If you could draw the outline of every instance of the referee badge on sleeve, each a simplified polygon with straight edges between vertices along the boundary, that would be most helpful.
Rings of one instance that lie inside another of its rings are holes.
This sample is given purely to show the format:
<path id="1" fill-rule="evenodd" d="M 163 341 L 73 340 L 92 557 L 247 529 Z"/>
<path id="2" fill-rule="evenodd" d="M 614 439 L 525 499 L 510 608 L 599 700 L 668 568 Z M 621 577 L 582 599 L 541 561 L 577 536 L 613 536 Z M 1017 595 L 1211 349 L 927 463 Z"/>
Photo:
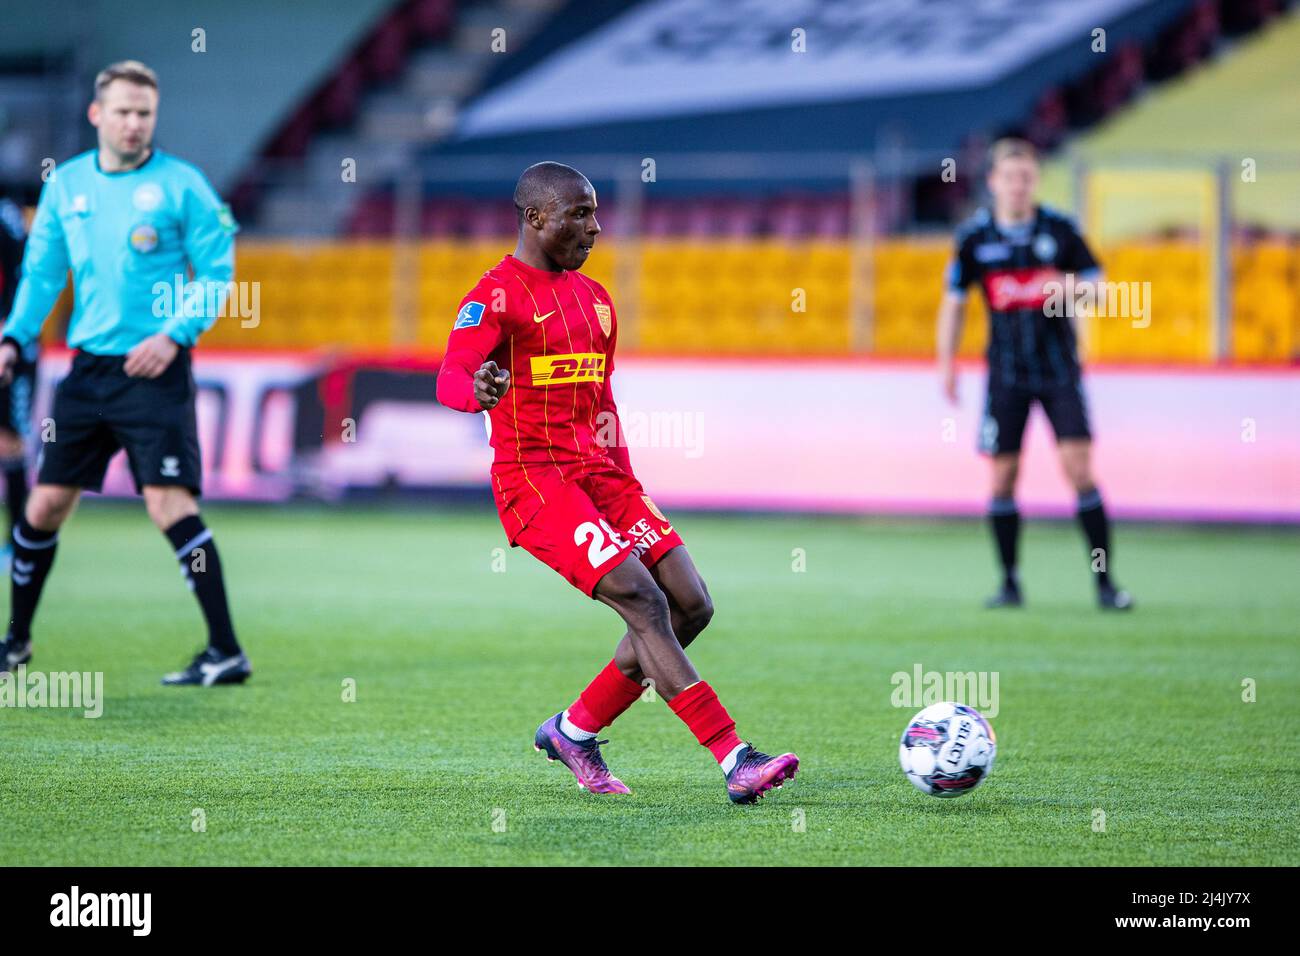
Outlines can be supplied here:
<path id="1" fill-rule="evenodd" d="M 217 221 L 222 230 L 229 234 L 234 234 L 239 228 L 231 210 L 229 204 L 222 204 L 217 212 Z"/>

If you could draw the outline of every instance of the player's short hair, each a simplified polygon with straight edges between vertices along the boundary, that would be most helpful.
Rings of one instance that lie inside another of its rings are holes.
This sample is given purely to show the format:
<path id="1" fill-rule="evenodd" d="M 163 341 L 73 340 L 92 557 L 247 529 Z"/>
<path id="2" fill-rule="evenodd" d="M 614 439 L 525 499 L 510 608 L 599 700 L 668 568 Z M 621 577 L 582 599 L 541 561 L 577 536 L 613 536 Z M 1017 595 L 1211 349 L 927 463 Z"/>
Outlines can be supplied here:
<path id="1" fill-rule="evenodd" d="M 134 60 L 124 60 L 109 65 L 97 74 L 94 86 L 96 100 L 101 99 L 103 91 L 113 82 L 120 79 L 139 85 L 159 89 L 157 76 L 153 70 L 141 62 Z"/>
<path id="2" fill-rule="evenodd" d="M 994 142 L 989 149 L 989 169 L 995 167 L 999 161 L 1009 158 L 1026 158 L 1038 163 L 1038 152 L 1032 143 L 1025 139 L 1012 137 L 1005 137 Z"/>
<path id="3" fill-rule="evenodd" d="M 513 199 L 516 210 L 518 224 L 522 227 L 526 207 L 542 208 L 553 201 L 559 201 L 561 186 L 576 181 L 589 185 L 587 177 L 575 168 L 558 162 L 545 161 L 533 165 L 524 170 L 516 184 Z"/>

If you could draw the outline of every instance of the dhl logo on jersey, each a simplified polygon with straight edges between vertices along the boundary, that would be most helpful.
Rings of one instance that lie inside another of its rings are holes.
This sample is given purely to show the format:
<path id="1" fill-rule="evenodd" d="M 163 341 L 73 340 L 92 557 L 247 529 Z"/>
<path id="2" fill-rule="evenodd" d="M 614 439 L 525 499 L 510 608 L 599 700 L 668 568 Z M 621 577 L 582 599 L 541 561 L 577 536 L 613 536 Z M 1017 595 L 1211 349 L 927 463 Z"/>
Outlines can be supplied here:
<path id="1" fill-rule="evenodd" d="M 603 383 L 605 374 L 605 355 L 600 353 L 573 353 L 531 357 L 531 368 L 532 384 L 539 385 L 569 384 L 586 382 Z"/>

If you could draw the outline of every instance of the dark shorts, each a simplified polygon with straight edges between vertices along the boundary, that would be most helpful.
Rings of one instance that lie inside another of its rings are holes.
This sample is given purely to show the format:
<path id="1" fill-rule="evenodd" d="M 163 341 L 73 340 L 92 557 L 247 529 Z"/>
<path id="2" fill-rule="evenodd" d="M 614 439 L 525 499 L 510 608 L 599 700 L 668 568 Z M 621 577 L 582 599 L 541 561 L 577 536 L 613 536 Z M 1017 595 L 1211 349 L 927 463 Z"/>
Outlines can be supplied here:
<path id="1" fill-rule="evenodd" d="M 36 379 L 37 364 L 21 359 L 14 367 L 12 379 L 8 385 L 0 385 L 0 430 L 6 431 L 25 441 L 29 436 Z"/>
<path id="2" fill-rule="evenodd" d="M 1017 386 L 1007 386 L 990 382 L 979 437 L 979 451 L 992 455 L 1019 452 L 1031 406 L 1036 401 L 1041 404 L 1052 426 L 1058 442 L 1065 439 L 1091 439 L 1086 403 L 1081 382 L 1030 389 Z"/>
<path id="3" fill-rule="evenodd" d="M 55 391 L 48 438 L 41 443 L 38 483 L 74 486 L 99 492 L 110 460 L 120 450 L 125 449 L 138 493 L 144 485 L 175 485 L 189 488 L 197 496 L 201 491 L 201 463 L 196 416 L 196 385 L 192 374 L 190 350 L 181 349 L 169 367 L 155 379 L 131 378 L 124 373 L 125 356 L 100 356 L 77 351 L 68 374 Z"/>

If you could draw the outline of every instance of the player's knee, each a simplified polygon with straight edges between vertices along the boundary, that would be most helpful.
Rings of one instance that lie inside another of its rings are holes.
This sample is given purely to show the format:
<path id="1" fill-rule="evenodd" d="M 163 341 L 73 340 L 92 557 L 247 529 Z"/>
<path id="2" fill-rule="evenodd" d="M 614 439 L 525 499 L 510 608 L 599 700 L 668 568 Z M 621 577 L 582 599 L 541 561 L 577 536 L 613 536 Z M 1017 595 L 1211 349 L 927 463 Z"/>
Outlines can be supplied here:
<path id="1" fill-rule="evenodd" d="M 1086 492 L 1094 486 L 1094 482 L 1089 459 L 1087 455 L 1079 454 L 1064 455 L 1062 465 L 1067 479 L 1077 492 Z"/>
<path id="2" fill-rule="evenodd" d="M 652 579 L 647 577 L 646 581 L 638 581 L 625 596 L 624 606 L 644 624 L 666 623 L 669 619 L 669 607 L 665 596 Z"/>
<path id="3" fill-rule="evenodd" d="M 22 460 L 24 453 L 24 447 L 22 439 L 12 432 L 6 429 L 0 429 L 0 461 Z"/>
<path id="4" fill-rule="evenodd" d="M 35 528 L 46 531 L 55 531 L 66 521 L 77 501 L 77 493 L 74 489 L 52 488 L 38 486 L 29 496 L 25 511 L 26 520 Z"/>
<path id="5" fill-rule="evenodd" d="M 150 518 L 159 529 L 165 531 L 181 519 L 198 512 L 197 503 L 187 489 L 176 487 L 162 486 L 144 488 L 144 496 L 146 510 Z"/>
<path id="6" fill-rule="evenodd" d="M 630 559 L 603 578 L 598 587 L 598 595 L 617 610 L 628 622 L 639 630 L 668 620 L 669 611 L 666 597 L 641 563 L 635 559 Z"/>
<path id="7" fill-rule="evenodd" d="M 714 608 L 711 598 L 706 591 L 702 590 L 693 594 L 684 602 L 680 604 L 681 615 L 683 620 L 684 628 L 692 638 L 704 630 L 710 623 L 714 613 Z"/>
<path id="8" fill-rule="evenodd" d="M 1012 470 L 1008 472 L 999 474 L 995 476 L 992 490 L 993 496 L 999 498 L 1009 498 L 1014 497 L 1017 476 L 1015 471 Z"/>

